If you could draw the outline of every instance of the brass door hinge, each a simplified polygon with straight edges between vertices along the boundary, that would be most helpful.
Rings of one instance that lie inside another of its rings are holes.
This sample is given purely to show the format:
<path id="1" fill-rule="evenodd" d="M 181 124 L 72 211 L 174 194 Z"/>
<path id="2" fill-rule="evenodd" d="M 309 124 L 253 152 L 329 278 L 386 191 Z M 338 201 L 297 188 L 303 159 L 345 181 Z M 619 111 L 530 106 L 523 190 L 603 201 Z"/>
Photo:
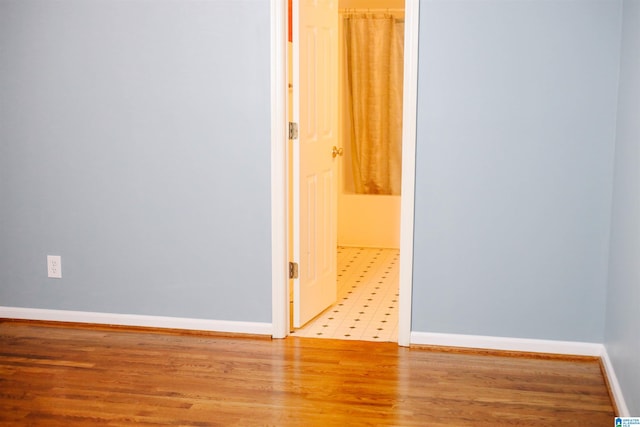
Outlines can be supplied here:
<path id="1" fill-rule="evenodd" d="M 293 122 L 289 122 L 289 134 L 288 136 L 290 140 L 298 139 L 298 123 Z"/>
<path id="2" fill-rule="evenodd" d="M 289 262 L 289 278 L 292 279 L 297 279 L 298 277 L 298 263 L 294 262 Z"/>

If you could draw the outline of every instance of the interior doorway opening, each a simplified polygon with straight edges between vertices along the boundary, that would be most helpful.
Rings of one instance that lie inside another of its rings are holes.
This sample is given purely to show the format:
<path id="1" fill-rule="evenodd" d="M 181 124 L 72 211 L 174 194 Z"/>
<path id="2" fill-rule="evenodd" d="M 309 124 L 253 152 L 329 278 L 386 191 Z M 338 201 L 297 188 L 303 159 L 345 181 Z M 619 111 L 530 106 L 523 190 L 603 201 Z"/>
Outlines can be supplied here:
<path id="1" fill-rule="evenodd" d="M 402 135 L 402 96 L 404 29 L 404 0 L 389 0 L 374 2 L 366 0 L 339 0 L 336 13 L 338 36 L 336 40 L 337 59 L 338 149 L 334 154 L 338 162 L 337 207 L 337 244 L 336 248 L 337 278 L 336 302 L 298 329 L 293 317 L 296 293 L 290 290 L 290 333 L 295 336 L 397 342 L 398 313 Z M 294 55 L 289 55 L 290 95 L 295 85 L 292 60 Z M 294 47 L 291 39 L 288 51 L 293 52 Z M 291 107 L 294 100 L 289 96 Z"/>
<path id="2" fill-rule="evenodd" d="M 286 100 L 287 96 L 286 61 L 287 7 L 278 1 L 272 0 L 272 108 L 272 174 L 273 182 L 272 191 L 273 275 L 273 318 L 274 338 L 282 338 L 288 335 L 290 330 L 290 304 L 288 280 L 288 268 L 282 268 L 290 262 L 289 251 L 291 245 L 290 234 L 288 229 L 291 213 L 288 207 L 288 197 L 292 184 L 287 175 L 291 160 L 287 155 L 291 147 L 282 144 L 283 135 L 287 133 L 287 118 Z M 398 312 L 399 318 L 397 342 L 401 345 L 408 345 L 410 340 L 411 296 L 411 279 L 413 248 L 413 190 L 415 167 L 415 107 L 417 83 L 417 66 L 418 0 L 408 0 L 405 7 L 404 80 L 402 142 L 403 159 L 402 164 L 402 194 L 407 196 L 402 198 L 400 213 L 400 255 L 398 261 L 400 289 L 398 301 Z"/>

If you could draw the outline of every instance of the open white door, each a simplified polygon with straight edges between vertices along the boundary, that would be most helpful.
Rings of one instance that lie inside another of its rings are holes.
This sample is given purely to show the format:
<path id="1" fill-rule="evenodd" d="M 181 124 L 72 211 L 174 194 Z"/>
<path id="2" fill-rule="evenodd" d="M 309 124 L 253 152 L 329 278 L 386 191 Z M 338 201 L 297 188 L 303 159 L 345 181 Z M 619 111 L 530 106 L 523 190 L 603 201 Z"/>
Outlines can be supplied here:
<path id="1" fill-rule="evenodd" d="M 302 326 L 336 301 L 337 295 L 336 271 L 337 221 L 337 160 L 333 149 L 338 145 L 337 118 L 338 101 L 337 59 L 338 13 L 337 0 L 293 0 L 293 120 L 299 124 L 298 139 L 293 144 L 293 258 L 299 264 L 298 277 L 294 280 L 293 327 Z"/>

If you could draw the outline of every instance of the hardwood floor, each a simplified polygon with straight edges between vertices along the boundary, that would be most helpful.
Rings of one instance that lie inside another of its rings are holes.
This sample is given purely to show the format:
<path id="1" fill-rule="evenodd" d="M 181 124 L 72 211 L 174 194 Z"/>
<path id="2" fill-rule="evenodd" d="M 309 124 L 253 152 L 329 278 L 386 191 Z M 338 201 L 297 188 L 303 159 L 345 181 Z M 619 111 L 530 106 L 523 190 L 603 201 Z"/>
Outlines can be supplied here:
<path id="1" fill-rule="evenodd" d="M 318 426 L 392 425 L 399 426 L 553 426 L 561 425 L 613 426 L 614 412 L 598 359 L 591 358 L 520 357 L 399 347 L 395 344 L 296 338 L 281 340 L 253 337 L 183 334 L 5 321 L 0 323 L 0 426 L 229 426 L 233 425 Z"/>

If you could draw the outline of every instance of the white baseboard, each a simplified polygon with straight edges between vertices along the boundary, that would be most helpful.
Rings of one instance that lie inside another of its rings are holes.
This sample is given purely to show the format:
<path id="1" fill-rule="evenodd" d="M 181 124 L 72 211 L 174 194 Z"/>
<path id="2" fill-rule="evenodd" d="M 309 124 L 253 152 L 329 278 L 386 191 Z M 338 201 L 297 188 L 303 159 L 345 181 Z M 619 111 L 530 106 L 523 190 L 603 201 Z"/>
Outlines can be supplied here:
<path id="1" fill-rule="evenodd" d="M 424 345 L 430 345 L 497 350 L 560 354 L 566 355 L 601 356 L 604 350 L 603 344 L 595 343 L 572 342 L 549 340 L 528 339 L 501 337 L 468 335 L 416 332 L 412 332 L 410 340 L 411 344 Z"/>
<path id="2" fill-rule="evenodd" d="M 621 388 L 614 370 L 613 365 L 609 357 L 605 345 L 601 358 L 611 391 L 619 413 L 615 415 L 622 417 L 631 417 L 630 412 L 626 404 Z"/>
<path id="3" fill-rule="evenodd" d="M 139 315 L 87 312 L 10 307 L 0 306 L 0 318 L 6 318 L 26 320 L 52 321 L 82 323 L 110 325 L 191 330 L 212 332 L 266 335 L 272 335 L 272 324 L 268 323 L 215 320 Z"/>

